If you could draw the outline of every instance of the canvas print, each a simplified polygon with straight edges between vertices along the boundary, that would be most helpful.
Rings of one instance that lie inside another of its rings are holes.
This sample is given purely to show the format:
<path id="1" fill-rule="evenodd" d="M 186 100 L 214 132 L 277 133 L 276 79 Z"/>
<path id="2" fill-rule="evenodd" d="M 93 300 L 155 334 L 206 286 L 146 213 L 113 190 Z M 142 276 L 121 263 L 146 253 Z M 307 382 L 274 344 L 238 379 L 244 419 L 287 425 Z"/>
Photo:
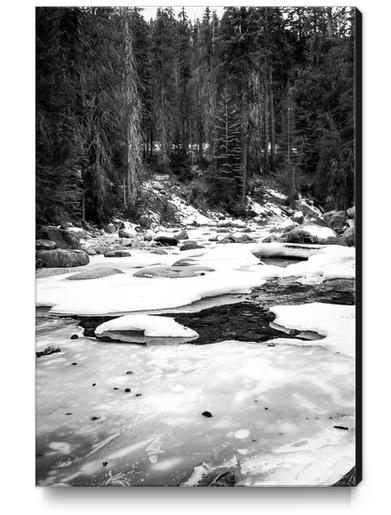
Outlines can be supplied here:
<path id="1" fill-rule="evenodd" d="M 361 238 L 361 14 L 353 7 L 111 7 L 38 7 L 36 11 L 36 484 L 40 486 L 162 486 L 179 487 L 356 486 L 361 477 Z"/>

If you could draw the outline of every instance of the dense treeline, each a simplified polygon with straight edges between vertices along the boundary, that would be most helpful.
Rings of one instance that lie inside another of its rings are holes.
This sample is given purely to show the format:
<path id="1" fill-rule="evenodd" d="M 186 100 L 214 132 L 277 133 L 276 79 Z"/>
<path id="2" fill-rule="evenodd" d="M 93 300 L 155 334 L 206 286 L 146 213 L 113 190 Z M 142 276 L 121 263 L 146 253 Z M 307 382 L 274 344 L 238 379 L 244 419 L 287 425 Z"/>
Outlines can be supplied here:
<path id="1" fill-rule="evenodd" d="M 184 9 L 176 17 L 172 8 L 158 9 L 156 18 L 147 22 L 138 8 L 37 8 L 37 222 L 58 222 L 68 218 L 85 218 L 101 223 L 120 210 L 134 211 L 146 170 L 173 174 L 180 180 L 201 182 L 207 202 L 239 212 L 245 209 L 246 197 L 253 181 L 275 173 L 286 185 L 289 199 L 292 203 L 299 188 L 312 195 L 327 208 L 347 208 L 353 203 L 354 165 L 354 8 L 238 8 L 228 7 L 220 19 L 207 8 L 202 19 L 190 22 Z"/>

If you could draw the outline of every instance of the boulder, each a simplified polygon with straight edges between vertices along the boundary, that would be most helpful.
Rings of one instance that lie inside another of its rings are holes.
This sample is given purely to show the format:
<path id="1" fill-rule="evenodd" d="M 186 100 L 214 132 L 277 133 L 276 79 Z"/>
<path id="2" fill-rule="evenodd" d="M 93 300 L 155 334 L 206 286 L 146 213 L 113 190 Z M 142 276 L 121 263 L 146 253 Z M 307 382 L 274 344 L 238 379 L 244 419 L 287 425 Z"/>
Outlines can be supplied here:
<path id="1" fill-rule="evenodd" d="M 73 226 L 74 225 L 70 222 L 68 221 L 66 222 L 65 222 L 61 224 L 61 228 L 64 229 L 72 228 Z"/>
<path id="2" fill-rule="evenodd" d="M 219 242 L 220 244 L 235 243 L 249 243 L 254 241 L 253 239 L 246 234 L 230 234 L 225 237 L 221 240 Z"/>
<path id="3" fill-rule="evenodd" d="M 85 265 L 89 263 L 89 257 L 87 253 L 81 250 L 75 249 L 70 250 L 66 249 L 55 249 L 51 250 L 42 250 L 37 253 L 37 258 L 42 266 L 51 268 L 58 267 L 62 268 L 69 267 L 81 266 Z"/>
<path id="4" fill-rule="evenodd" d="M 140 270 L 133 274 L 134 277 L 149 278 L 159 277 L 160 278 L 180 278 L 202 276 L 209 272 L 213 272 L 214 269 L 206 266 L 196 265 L 187 265 L 189 266 L 168 267 L 160 266 L 152 267 L 148 267 Z"/>
<path id="5" fill-rule="evenodd" d="M 160 248 L 158 248 L 151 250 L 152 255 L 153 254 L 162 255 L 168 255 L 168 252 Z"/>
<path id="6" fill-rule="evenodd" d="M 297 223 L 298 224 L 302 224 L 304 220 L 304 215 L 302 211 L 295 211 L 291 217 L 291 220 Z"/>
<path id="7" fill-rule="evenodd" d="M 244 228 L 246 227 L 246 223 L 243 221 L 239 219 L 235 220 L 234 219 L 231 223 L 231 226 L 235 228 Z"/>
<path id="8" fill-rule="evenodd" d="M 159 235 L 154 238 L 154 240 L 155 242 L 163 246 L 176 246 L 178 245 L 178 241 L 176 238 L 167 236 Z"/>
<path id="9" fill-rule="evenodd" d="M 311 244 L 318 243 L 318 237 L 313 235 L 306 231 L 300 228 L 295 228 L 285 234 L 281 240 L 287 243 Z M 265 242 L 265 240 L 262 241 Z"/>
<path id="10" fill-rule="evenodd" d="M 151 222 L 150 218 L 146 215 L 142 215 L 139 219 L 139 225 L 144 229 L 149 229 L 151 226 Z"/>
<path id="11" fill-rule="evenodd" d="M 128 239 L 136 237 L 137 233 L 134 229 L 120 229 L 118 234 L 120 238 L 128 238 Z"/>
<path id="12" fill-rule="evenodd" d="M 184 242 L 180 248 L 181 251 L 191 250 L 198 249 L 202 249 L 206 247 L 201 246 L 195 241 L 186 241 L 185 244 Z"/>
<path id="13" fill-rule="evenodd" d="M 80 272 L 73 274 L 67 277 L 67 280 L 88 280 L 106 277 L 119 274 L 125 273 L 118 269 L 110 267 L 98 267 L 100 268 L 88 269 L 84 270 Z"/>
<path id="14" fill-rule="evenodd" d="M 181 231 L 174 233 L 175 238 L 177 238 L 179 240 L 187 239 L 189 238 L 188 234 L 186 230 L 182 229 Z"/>
<path id="15" fill-rule="evenodd" d="M 148 229 L 144 234 L 144 241 L 150 241 L 154 238 L 154 234 L 153 231 L 152 231 Z"/>
<path id="16" fill-rule="evenodd" d="M 355 244 L 355 228 L 353 227 L 348 227 L 350 228 L 346 229 L 342 236 L 343 241 L 349 246 L 354 246 Z"/>
<path id="17" fill-rule="evenodd" d="M 114 224 L 112 223 L 108 223 L 105 227 L 105 232 L 109 233 L 110 234 L 114 234 L 116 232 L 116 228 Z"/>
<path id="18" fill-rule="evenodd" d="M 108 251 L 104 253 L 104 256 L 107 258 L 114 258 L 127 257 L 131 257 L 131 253 L 127 251 L 119 250 L 111 250 L 113 251 Z"/>
<path id="19" fill-rule="evenodd" d="M 324 218 L 334 230 L 341 230 L 344 226 L 346 224 L 347 218 L 347 212 L 342 210 L 340 211 L 331 211 L 327 213 L 325 213 Z"/>
<path id="20" fill-rule="evenodd" d="M 56 242 L 51 240 L 42 239 L 38 239 L 37 241 L 36 239 L 36 250 L 51 250 L 56 248 Z"/>
<path id="21" fill-rule="evenodd" d="M 348 218 L 353 219 L 351 218 L 355 218 L 355 206 L 353 206 L 346 210 Z"/>
<path id="22" fill-rule="evenodd" d="M 304 200 L 300 200 L 297 204 L 297 210 L 300 211 L 305 215 L 309 215 L 316 219 L 322 217 L 322 213 L 319 209 L 314 206 L 312 206 Z"/>
<path id="23" fill-rule="evenodd" d="M 80 237 L 75 233 L 68 230 L 64 229 L 54 226 L 42 226 L 37 232 L 38 239 L 42 239 L 54 241 L 56 244 L 56 248 L 61 249 L 67 249 L 71 248 L 76 249 L 80 249 Z"/>

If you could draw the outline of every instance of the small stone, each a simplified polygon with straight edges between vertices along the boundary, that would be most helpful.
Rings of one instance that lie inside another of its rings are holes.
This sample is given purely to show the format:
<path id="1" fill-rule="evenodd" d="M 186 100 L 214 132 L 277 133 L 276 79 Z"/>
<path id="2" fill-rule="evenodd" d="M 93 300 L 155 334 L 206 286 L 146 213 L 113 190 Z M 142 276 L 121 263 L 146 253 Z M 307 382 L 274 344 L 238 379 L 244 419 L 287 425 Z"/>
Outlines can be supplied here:
<path id="1" fill-rule="evenodd" d="M 268 343 L 268 347 L 274 347 L 277 345 L 274 343 Z"/>
<path id="2" fill-rule="evenodd" d="M 70 364 L 74 366 L 78 364 L 77 362 L 73 362 Z"/>
<path id="3" fill-rule="evenodd" d="M 142 396 L 142 393 L 138 393 L 134 396 L 138 397 Z"/>
<path id="4" fill-rule="evenodd" d="M 265 406 L 264 410 L 268 410 L 270 408 L 266 407 Z"/>
<path id="5" fill-rule="evenodd" d="M 118 390 L 120 388 L 116 387 L 113 387 L 114 390 Z"/>
<path id="6" fill-rule="evenodd" d="M 96 421 L 97 420 L 101 418 L 98 416 L 92 416 L 91 419 L 92 421 Z"/>
<path id="7" fill-rule="evenodd" d="M 68 416 L 74 414 L 72 412 L 68 412 L 64 414 Z"/>
<path id="8" fill-rule="evenodd" d="M 131 389 L 130 388 L 126 388 L 123 390 L 127 393 L 131 392 Z"/>
<path id="9" fill-rule="evenodd" d="M 93 387 L 96 386 L 96 383 L 93 383 L 92 385 Z"/>
<path id="10" fill-rule="evenodd" d="M 109 462 L 105 461 L 103 463 L 102 461 L 102 466 L 105 467 L 109 464 L 107 463 Z"/>
<path id="11" fill-rule="evenodd" d="M 73 334 L 70 338 L 70 339 L 74 340 L 79 338 L 80 337 L 76 334 Z"/>
<path id="12" fill-rule="evenodd" d="M 202 412 L 202 414 L 203 416 L 208 418 L 212 417 L 212 415 L 209 411 L 206 411 Z"/>
<path id="13" fill-rule="evenodd" d="M 132 375 L 134 372 L 130 370 L 125 373 L 128 375 Z"/>
<path id="14" fill-rule="evenodd" d="M 334 427 L 334 428 L 342 430 L 349 430 L 349 428 L 345 426 L 336 425 L 332 427 Z"/>

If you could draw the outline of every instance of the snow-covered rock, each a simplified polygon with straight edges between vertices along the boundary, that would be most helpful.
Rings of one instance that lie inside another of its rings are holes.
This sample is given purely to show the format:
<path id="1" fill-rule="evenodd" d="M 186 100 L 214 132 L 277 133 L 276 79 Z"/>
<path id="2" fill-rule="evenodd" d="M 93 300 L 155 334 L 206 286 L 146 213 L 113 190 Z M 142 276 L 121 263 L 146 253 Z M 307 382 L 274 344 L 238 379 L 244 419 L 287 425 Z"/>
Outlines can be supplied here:
<path id="1" fill-rule="evenodd" d="M 350 357 L 354 357 L 355 351 L 355 306 L 348 306 L 335 304 L 317 303 L 312 303 L 294 306 L 274 306 L 269 309 L 276 315 L 275 323 L 288 329 L 294 329 L 304 331 L 313 331 L 325 337 L 323 339 L 307 341 L 308 340 L 284 339 L 284 343 L 289 344 L 299 344 L 305 346 L 320 346 L 325 347 L 335 352 L 340 352 Z M 277 339 L 276 342 L 281 340 Z"/>
<path id="2" fill-rule="evenodd" d="M 198 333 L 176 322 L 173 318 L 150 315 L 126 315 L 106 322 L 98 326 L 95 330 L 95 334 L 100 337 L 107 335 L 111 332 L 130 331 L 143 331 L 144 335 L 148 337 L 154 337 L 193 338 L 198 337 Z"/>

